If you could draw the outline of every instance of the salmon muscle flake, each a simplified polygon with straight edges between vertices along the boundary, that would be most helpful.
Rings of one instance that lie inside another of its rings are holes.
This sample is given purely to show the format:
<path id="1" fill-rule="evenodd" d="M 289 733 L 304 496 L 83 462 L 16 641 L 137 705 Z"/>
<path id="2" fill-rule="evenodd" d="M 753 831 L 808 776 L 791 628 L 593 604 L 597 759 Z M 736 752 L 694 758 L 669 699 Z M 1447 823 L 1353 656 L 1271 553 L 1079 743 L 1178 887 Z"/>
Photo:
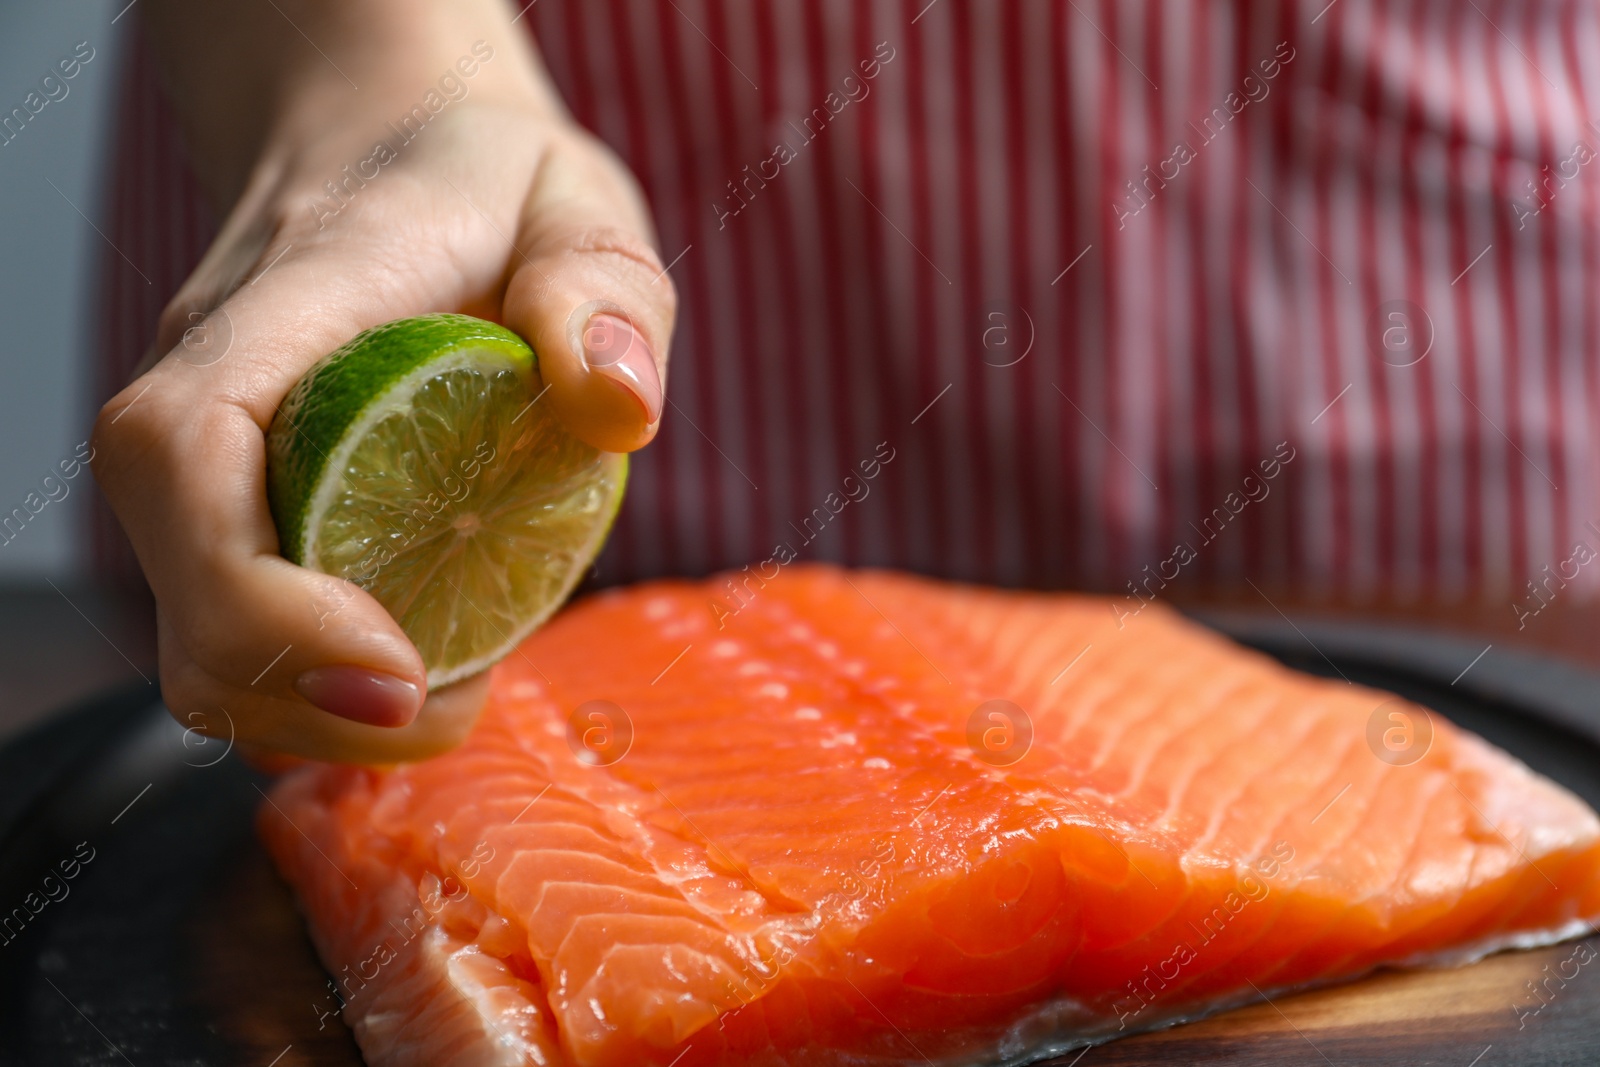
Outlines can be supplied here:
<path id="1" fill-rule="evenodd" d="M 776 579 L 659 583 L 596 595 L 568 609 L 495 669 L 490 707 L 463 748 L 427 762 L 380 770 L 308 766 L 281 780 L 261 814 L 261 833 L 298 896 L 370 1066 L 1016 1063 L 1391 963 L 1454 962 L 1580 935 L 1600 916 L 1600 822 L 1580 800 L 1469 733 L 1384 693 L 1298 674 L 1155 606 L 1119 623 L 1106 599 L 994 591 L 889 574 L 793 566 Z"/>

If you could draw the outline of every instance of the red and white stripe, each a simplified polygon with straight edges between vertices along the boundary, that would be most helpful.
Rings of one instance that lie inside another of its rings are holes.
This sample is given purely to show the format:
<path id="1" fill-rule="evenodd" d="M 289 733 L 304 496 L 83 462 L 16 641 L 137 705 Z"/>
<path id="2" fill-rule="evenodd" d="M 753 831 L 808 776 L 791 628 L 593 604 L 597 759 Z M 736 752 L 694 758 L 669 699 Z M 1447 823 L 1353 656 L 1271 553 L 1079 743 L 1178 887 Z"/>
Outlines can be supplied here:
<path id="1" fill-rule="evenodd" d="M 600 569 L 605 582 L 742 565 L 789 541 L 804 557 L 887 565 L 1005 584 L 1122 588 L 1187 540 L 1199 550 L 1188 576 L 1412 596 L 1513 595 L 1584 540 L 1597 550 L 1600 401 L 1600 159 L 1520 230 L 1512 202 L 1581 140 L 1600 152 L 1600 21 L 1594 5 L 1567 0 L 1075 0 L 588 0 L 538 0 L 523 16 L 576 115 L 620 152 L 644 181 L 682 300 L 667 421 L 659 441 L 638 457 L 629 499 Z M 107 391 L 126 374 L 209 231 L 142 58 L 134 58 L 123 103 L 111 238 L 156 281 L 148 287 L 114 256 L 107 259 Z M 1428 357 L 1410 368 L 1386 365 L 1368 342 L 1377 306 L 1404 298 L 1425 309 L 1435 335 Z M 1193 529 L 1283 440 L 1298 452 L 1270 490 L 1208 544 Z M 881 441 L 897 450 L 865 501 L 846 506 L 821 538 L 803 546 L 797 528 Z M 870 89 L 802 148 L 796 129 L 884 41 L 896 51 Z M 1206 142 L 1196 129 L 1282 41 L 1295 50 L 1266 95 Z M 1182 141 L 1197 155 L 1124 227 L 1112 205 Z M 722 226 L 715 208 L 782 139 L 799 155 Z M 997 325 L 1027 358 L 998 368 Z M 1600 566 L 1577 581 L 1600 590 Z"/>

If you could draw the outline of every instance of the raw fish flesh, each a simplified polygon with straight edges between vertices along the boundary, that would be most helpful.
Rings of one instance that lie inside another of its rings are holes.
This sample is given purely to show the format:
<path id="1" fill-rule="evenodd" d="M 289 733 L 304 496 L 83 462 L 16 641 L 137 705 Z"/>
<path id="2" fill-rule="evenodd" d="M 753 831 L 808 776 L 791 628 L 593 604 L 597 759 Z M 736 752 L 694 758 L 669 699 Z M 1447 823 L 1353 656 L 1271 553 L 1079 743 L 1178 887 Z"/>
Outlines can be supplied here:
<path id="1" fill-rule="evenodd" d="M 572 605 L 495 669 L 490 706 L 464 747 L 428 762 L 378 769 L 310 765 L 283 778 L 261 811 L 260 830 L 299 902 L 370 1066 L 1018 1063 L 1301 987 L 1348 979 L 1385 964 L 1449 963 L 1589 933 L 1600 914 L 1600 823 L 1585 803 L 1482 740 L 1385 693 L 1296 673 L 1153 604 L 1132 618 L 1099 597 L 995 591 L 886 573 L 792 566 L 771 581 L 745 574 L 604 592 Z"/>

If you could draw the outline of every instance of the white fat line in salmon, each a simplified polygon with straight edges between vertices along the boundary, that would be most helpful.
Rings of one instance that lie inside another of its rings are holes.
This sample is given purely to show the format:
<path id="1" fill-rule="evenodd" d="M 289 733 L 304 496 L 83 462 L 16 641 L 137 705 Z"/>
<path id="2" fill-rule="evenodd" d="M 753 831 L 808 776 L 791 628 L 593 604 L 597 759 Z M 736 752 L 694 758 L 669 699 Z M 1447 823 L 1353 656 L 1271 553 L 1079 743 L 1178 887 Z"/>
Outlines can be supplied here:
<path id="1" fill-rule="evenodd" d="M 27 892 L 22 903 L 0 918 L 0 945 L 9 946 L 23 931 L 49 904 L 64 901 L 72 891 L 69 883 L 79 875 L 84 867 L 96 857 L 96 850 L 85 841 L 77 845 L 72 856 L 59 861 L 56 868 L 42 878 L 39 890 Z"/>
<path id="2" fill-rule="evenodd" d="M 719 631 L 725 628 L 726 620 L 741 612 L 769 582 L 777 578 L 783 567 L 795 561 L 803 548 L 819 538 L 833 520 L 851 503 L 865 501 L 871 490 L 869 483 L 882 473 L 882 469 L 896 458 L 898 452 L 885 441 L 876 446 L 873 457 L 859 461 L 855 468 L 861 473 L 859 478 L 853 473 L 843 477 L 840 487 L 842 492 L 828 492 L 820 506 L 814 508 L 796 524 L 792 519 L 789 524 L 801 537 L 798 549 L 789 540 L 779 543 L 768 558 L 758 563 L 745 565 L 740 572 L 725 579 L 726 599 L 711 599 L 708 604 Z"/>
<path id="3" fill-rule="evenodd" d="M 340 1016 L 351 997 L 376 978 L 384 966 L 398 958 L 400 949 L 424 932 L 450 903 L 462 903 L 470 895 L 466 883 L 475 877 L 483 866 L 494 859 L 496 850 L 485 841 L 480 841 L 453 873 L 447 872 L 442 879 L 432 874 L 425 875 L 418 887 L 418 906 L 402 919 L 390 919 L 390 925 L 395 931 L 394 937 L 386 936 L 361 959 L 342 968 L 339 977 L 327 980 L 330 993 L 324 995 L 324 1000 L 333 1000 L 337 1007 L 323 1010 L 315 1001 L 311 1006 L 319 1021 L 319 1030 L 323 1029 L 329 1016 Z M 399 937 L 398 945 L 391 943 Z"/>
<path id="4" fill-rule="evenodd" d="M 1264 900 L 1270 893 L 1269 879 L 1276 877 L 1295 856 L 1295 849 L 1282 839 L 1272 846 L 1271 853 L 1256 860 L 1238 881 L 1238 888 L 1231 891 L 1203 917 L 1198 927 L 1190 920 L 1189 925 L 1196 935 L 1194 945 L 1187 940 L 1178 941 L 1167 958 L 1145 967 L 1141 974 L 1127 983 L 1128 997 L 1114 1003 L 1112 1007 L 1118 1014 L 1120 1031 L 1156 999 L 1157 994 L 1178 978 L 1183 968 L 1193 962 L 1208 945 L 1220 937 L 1231 921 L 1251 904 Z"/>
<path id="5" fill-rule="evenodd" d="M 1181 940 L 1167 959 L 1145 968 L 1143 975 L 1126 983 L 1135 1006 L 1124 1009 L 1120 1000 L 1115 1005 L 1122 1029 L 1154 999 L 1154 993 L 1176 979 L 1184 966 L 1193 961 L 1202 949 L 1220 936 L 1230 921 L 1250 904 L 1264 900 L 1271 892 L 1266 880 L 1277 877 L 1296 854 L 1289 842 L 1280 839 L 1238 879 L 1238 890 L 1230 891 L 1212 911 L 1201 918 L 1199 928 L 1191 922 L 1198 948 Z M 818 937 L 827 917 L 864 898 L 881 868 L 895 859 L 895 842 L 885 839 L 878 842 L 872 856 L 858 860 L 855 871 L 841 879 L 841 890 L 823 899 L 812 912 L 809 923 L 785 937 L 774 937 L 767 946 L 751 945 L 749 953 L 738 956 L 747 973 L 723 981 L 723 992 L 745 1006 L 761 996 L 780 976 L 783 969 L 806 945 Z"/>
<path id="6" fill-rule="evenodd" d="M 723 978 L 723 991 L 745 1007 L 760 996 L 777 980 L 785 966 L 807 945 L 819 937 L 829 917 L 842 914 L 845 908 L 863 899 L 883 866 L 893 861 L 896 851 L 894 841 L 884 838 L 875 843 L 872 855 L 858 860 L 853 871 L 845 874 L 840 882 L 841 889 L 823 898 L 812 911 L 802 928 L 773 937 L 768 945 L 749 944 L 749 954 L 736 956 L 747 973 L 738 975 L 738 982 Z M 718 1017 L 719 1030 L 723 1027 L 726 1012 Z"/>

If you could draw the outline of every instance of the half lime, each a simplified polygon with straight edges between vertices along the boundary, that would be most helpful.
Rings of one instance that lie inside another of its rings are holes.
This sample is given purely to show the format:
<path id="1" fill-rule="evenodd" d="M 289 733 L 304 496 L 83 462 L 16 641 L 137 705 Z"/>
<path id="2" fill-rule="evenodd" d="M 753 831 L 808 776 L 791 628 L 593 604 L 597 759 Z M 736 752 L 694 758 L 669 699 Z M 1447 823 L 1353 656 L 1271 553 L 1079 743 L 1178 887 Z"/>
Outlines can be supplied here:
<path id="1" fill-rule="evenodd" d="M 559 607 L 597 556 L 623 497 L 627 457 L 599 451 L 563 430 L 542 398 L 535 354 L 519 336 L 490 322 L 456 314 L 434 314 L 391 322 L 366 331 L 319 362 L 285 398 L 268 432 L 268 495 L 284 556 L 299 565 L 347 579 L 369 592 L 389 611 L 421 653 L 432 688 L 478 673 L 500 659 Z"/>

